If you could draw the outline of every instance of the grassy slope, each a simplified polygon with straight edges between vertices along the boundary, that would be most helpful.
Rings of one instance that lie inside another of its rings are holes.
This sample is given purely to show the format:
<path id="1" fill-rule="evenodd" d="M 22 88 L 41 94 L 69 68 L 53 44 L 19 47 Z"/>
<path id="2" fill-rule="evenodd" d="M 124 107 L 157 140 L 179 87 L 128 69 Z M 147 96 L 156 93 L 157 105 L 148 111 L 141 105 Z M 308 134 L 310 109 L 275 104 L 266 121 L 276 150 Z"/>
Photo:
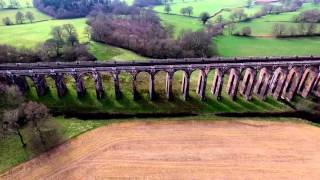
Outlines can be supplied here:
<path id="1" fill-rule="evenodd" d="M 10 136 L 9 138 L 2 140 L 0 140 L 1 145 L 0 148 L 0 172 L 1 172 L 13 166 L 28 160 L 34 156 L 30 150 L 28 149 L 23 149 L 21 146 L 18 136 Z M 63 139 L 65 141 L 80 134 L 92 129 L 106 124 L 111 122 L 113 121 L 82 121 L 75 119 L 67 119 L 67 120 L 61 117 L 59 117 L 55 119 L 57 121 L 60 126 L 59 126 L 62 133 Z M 22 132 L 24 137 L 26 137 L 26 133 L 25 130 Z"/>
<path id="2" fill-rule="evenodd" d="M 44 42 L 46 39 L 50 38 L 50 32 L 52 27 L 61 25 L 69 23 L 73 24 L 76 28 L 78 32 L 79 36 L 81 42 L 87 42 L 88 40 L 84 33 L 84 29 L 86 25 L 84 17 L 79 19 L 59 20 L 51 20 L 47 21 L 28 24 L 8 26 L 0 26 L 0 32 L 6 32 L 4 33 L 0 33 L 0 44 L 8 44 L 17 47 L 22 47 L 33 48 L 37 46 L 37 44 Z M 100 60 L 106 60 L 110 59 L 115 60 L 125 59 L 128 60 L 143 59 L 142 57 L 131 51 L 120 48 L 104 45 L 92 42 L 89 46 L 89 48 L 94 55 Z M 0 15 L 4 12 L 0 11 Z"/>
<path id="3" fill-rule="evenodd" d="M 127 74 L 121 74 L 120 79 L 121 85 L 121 89 L 123 93 L 123 98 L 117 101 L 114 94 L 113 81 L 109 75 L 103 75 L 103 83 L 106 94 L 105 98 L 101 100 L 97 100 L 95 94 L 94 83 L 92 79 L 88 77 L 84 78 L 88 94 L 82 99 L 77 98 L 74 82 L 71 78 L 67 78 L 69 93 L 61 99 L 57 97 L 56 89 L 52 80 L 48 78 L 48 83 L 50 86 L 51 91 L 45 96 L 39 98 L 36 94 L 34 87 L 33 86 L 27 96 L 30 99 L 43 102 L 51 108 L 63 111 L 65 110 L 84 111 L 95 111 L 115 113 L 131 113 L 172 112 L 195 112 L 199 113 L 216 112 L 222 112 L 269 111 L 275 111 L 290 110 L 287 106 L 270 98 L 264 102 L 260 102 L 255 98 L 249 102 L 244 100 L 241 96 L 234 102 L 224 93 L 225 86 L 223 90 L 223 101 L 218 101 L 210 93 L 211 83 L 213 79 L 213 72 L 210 71 L 207 88 L 207 99 L 205 102 L 201 102 L 195 92 L 197 85 L 198 72 L 197 71 L 192 74 L 190 93 L 192 97 L 189 101 L 184 101 L 179 98 L 181 94 L 180 91 L 182 74 L 178 72 L 174 77 L 174 82 L 173 87 L 175 99 L 171 102 L 167 101 L 165 97 L 165 73 L 161 72 L 156 77 L 156 92 L 160 98 L 154 102 L 149 101 L 148 84 L 148 76 L 144 73 L 138 75 L 138 90 L 142 98 L 138 101 L 133 101 L 131 89 L 131 77 Z M 225 80 L 227 82 L 227 76 Z"/>

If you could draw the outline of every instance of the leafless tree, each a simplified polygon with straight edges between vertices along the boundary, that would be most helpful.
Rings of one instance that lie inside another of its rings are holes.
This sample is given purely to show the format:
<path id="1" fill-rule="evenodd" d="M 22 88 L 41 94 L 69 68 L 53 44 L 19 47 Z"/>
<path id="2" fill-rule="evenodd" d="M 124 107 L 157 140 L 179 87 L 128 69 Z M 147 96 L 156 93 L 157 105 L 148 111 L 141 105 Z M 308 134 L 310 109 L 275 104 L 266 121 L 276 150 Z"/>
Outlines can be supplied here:
<path id="1" fill-rule="evenodd" d="M 29 12 L 26 12 L 25 16 L 29 21 L 30 23 L 34 23 L 33 22 L 35 18 L 32 12 L 28 11 Z"/>
<path id="2" fill-rule="evenodd" d="M 18 11 L 15 16 L 16 20 L 16 24 L 22 24 L 24 22 L 25 18 L 24 14 L 22 12 Z"/>

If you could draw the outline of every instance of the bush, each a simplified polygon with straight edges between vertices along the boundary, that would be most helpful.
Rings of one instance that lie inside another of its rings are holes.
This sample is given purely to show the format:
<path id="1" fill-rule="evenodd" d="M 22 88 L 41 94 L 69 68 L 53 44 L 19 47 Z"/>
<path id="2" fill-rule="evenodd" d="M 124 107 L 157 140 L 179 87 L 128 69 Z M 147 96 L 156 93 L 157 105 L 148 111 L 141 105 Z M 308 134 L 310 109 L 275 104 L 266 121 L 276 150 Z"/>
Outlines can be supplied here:
<path id="1" fill-rule="evenodd" d="M 47 151 L 56 146 L 60 144 L 63 140 L 62 133 L 60 132 L 58 124 L 53 121 L 55 120 L 49 120 L 40 126 L 41 132 L 41 137 L 40 139 L 40 135 L 37 131 L 30 127 L 28 129 L 28 148 L 29 148 L 36 154 Z M 44 140 L 43 142 L 41 141 Z"/>
<path id="2" fill-rule="evenodd" d="M 252 32 L 250 27 L 246 26 L 247 27 L 243 27 L 241 31 L 241 34 L 244 36 L 251 36 L 251 34 Z"/>
<path id="3" fill-rule="evenodd" d="M 2 19 L 4 25 L 9 26 L 9 25 L 13 25 L 13 23 L 9 17 L 6 17 Z"/>

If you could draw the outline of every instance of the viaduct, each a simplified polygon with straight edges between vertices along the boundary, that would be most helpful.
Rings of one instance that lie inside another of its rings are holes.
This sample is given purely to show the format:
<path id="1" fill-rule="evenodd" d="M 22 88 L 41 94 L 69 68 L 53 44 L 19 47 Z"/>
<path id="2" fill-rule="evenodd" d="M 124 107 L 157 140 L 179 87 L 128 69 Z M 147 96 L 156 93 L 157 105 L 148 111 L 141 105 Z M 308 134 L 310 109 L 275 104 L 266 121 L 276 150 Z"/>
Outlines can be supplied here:
<path id="1" fill-rule="evenodd" d="M 173 99 L 172 86 L 174 73 L 181 70 L 183 74 L 181 93 L 186 101 L 189 96 L 189 86 L 191 73 L 196 70 L 200 70 L 198 79 L 197 92 L 201 101 L 205 99 L 208 73 L 212 70 L 215 72 L 211 88 L 211 94 L 220 100 L 223 83 L 227 83 L 226 92 L 233 100 L 237 96 L 238 91 L 245 99 L 250 100 L 254 94 L 263 101 L 269 95 L 276 99 L 282 98 L 291 101 L 295 95 L 299 95 L 305 98 L 312 93 L 316 96 L 320 97 L 320 57 L 274 57 L 252 58 L 221 58 L 199 59 L 174 59 L 158 60 L 123 62 L 110 61 L 108 62 L 66 62 L 44 63 L 33 63 L 25 64 L 21 63 L 11 64 L 0 64 L 0 76 L 9 84 L 16 84 L 23 93 L 30 89 L 25 77 L 29 77 L 33 80 L 38 96 L 44 96 L 48 88 L 46 81 L 46 77 L 50 76 L 54 79 L 58 95 L 62 98 L 68 90 L 64 81 L 65 75 L 72 76 L 75 80 L 77 94 L 80 98 L 85 95 L 86 90 L 82 79 L 84 75 L 90 74 L 94 79 L 97 98 L 103 98 L 104 92 L 101 77 L 101 73 L 109 73 L 113 76 L 115 91 L 115 98 L 121 99 L 121 92 L 119 80 L 119 74 L 125 72 L 132 74 L 132 91 L 134 99 L 138 97 L 137 86 L 137 75 L 141 72 L 147 72 L 149 75 L 149 90 L 150 100 L 155 99 L 155 75 L 160 71 L 166 72 L 166 95 L 169 100 Z M 228 81 L 224 82 L 224 75 L 228 75 Z"/>

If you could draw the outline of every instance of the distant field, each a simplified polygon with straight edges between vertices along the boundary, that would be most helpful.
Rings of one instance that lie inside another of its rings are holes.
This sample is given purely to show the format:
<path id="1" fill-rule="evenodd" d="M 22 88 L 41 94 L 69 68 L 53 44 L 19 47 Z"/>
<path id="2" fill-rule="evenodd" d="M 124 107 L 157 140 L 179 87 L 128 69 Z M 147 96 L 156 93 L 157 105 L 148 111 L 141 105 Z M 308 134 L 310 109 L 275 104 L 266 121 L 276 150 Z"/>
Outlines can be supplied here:
<path id="1" fill-rule="evenodd" d="M 26 47 L 30 48 L 35 47 L 38 43 L 43 42 L 47 39 L 49 38 L 51 29 L 52 27 L 62 25 L 68 23 L 69 23 L 73 24 L 76 28 L 79 34 L 80 41 L 87 41 L 87 40 L 84 33 L 84 29 L 86 25 L 85 23 L 85 19 L 71 19 L 69 20 L 53 20 L 28 24 L 8 26 L 1 26 L 0 28 L 0 32 L 6 32 L 0 34 L 0 43 L 2 44 L 6 44 L 13 45 L 19 47 Z"/>
<path id="2" fill-rule="evenodd" d="M 163 24 L 170 24 L 174 25 L 175 29 L 175 34 L 173 34 L 177 37 L 183 29 L 184 30 L 190 30 L 195 31 L 203 28 L 204 27 L 200 21 L 198 19 L 194 18 L 187 17 L 181 16 L 172 15 L 162 14 L 158 14 L 160 17 Z"/>
<path id="3" fill-rule="evenodd" d="M 233 8 L 242 7 L 246 4 L 247 0 L 199 0 L 197 1 L 188 1 L 184 2 L 178 1 L 180 2 L 171 4 L 171 9 L 172 9 L 171 13 L 180 14 L 180 9 L 185 7 L 192 6 L 193 8 L 193 15 L 196 16 L 200 16 L 201 13 L 205 11 L 211 14 L 213 14 L 223 8 Z M 164 12 L 164 5 L 160 5 L 162 6 L 156 6 L 153 10 L 160 12 Z"/>
<path id="4" fill-rule="evenodd" d="M 311 38 L 278 39 L 270 38 L 252 38 L 229 36 L 220 36 L 215 38 L 214 37 L 214 41 L 218 46 L 218 52 L 220 56 L 225 56 L 229 57 L 236 56 L 283 56 L 288 55 L 286 56 L 303 55 L 320 55 L 320 38 L 311 37 Z"/>
<path id="5" fill-rule="evenodd" d="M 287 25 L 288 27 L 297 25 L 298 24 L 294 23 L 294 18 L 301 12 L 312 9 L 320 9 L 320 6 L 314 6 L 316 5 L 310 3 L 306 3 L 303 7 L 296 12 L 293 12 L 283 13 L 276 15 L 268 15 L 254 20 L 249 22 L 245 22 L 237 23 L 237 26 L 236 24 L 238 30 L 245 26 L 249 26 L 252 30 L 253 35 L 271 35 L 272 33 L 272 29 L 274 24 L 279 23 Z M 317 30 L 320 30 L 320 26 L 318 27 L 319 29 Z"/>
<path id="6" fill-rule="evenodd" d="M 19 11 L 25 14 L 28 11 L 33 13 L 35 18 L 34 22 L 35 21 L 42 21 L 52 19 L 52 18 L 42 13 L 35 8 L 21 8 L 23 9 L 13 10 L 0 10 L 0 25 L 3 25 L 3 23 L 2 19 L 6 17 L 9 17 L 14 24 L 16 23 L 15 20 L 15 16 L 18 11 Z M 26 18 L 25 23 L 29 23 L 29 22 Z"/>
<path id="7" fill-rule="evenodd" d="M 17 1 L 19 4 L 19 8 L 33 7 L 33 0 L 17 0 Z M 10 0 L 4 0 L 6 4 L 6 7 L 8 7 L 10 3 Z"/>
<path id="8" fill-rule="evenodd" d="M 80 42 L 87 42 L 88 40 L 84 32 L 84 28 L 86 27 L 85 18 L 80 19 L 58 20 L 53 20 L 28 24 L 8 26 L 0 26 L 0 32 L 6 32 L 4 33 L 0 33 L 0 44 L 6 44 L 11 45 L 17 47 L 23 47 L 32 48 L 36 47 L 40 43 L 41 43 L 50 38 L 50 32 L 52 27 L 61 25 L 69 23 L 74 25 L 78 31 Z M 139 59 L 143 59 L 142 57 L 128 50 L 123 49 L 110 46 L 106 46 L 101 44 L 91 42 L 89 48 L 91 51 L 98 59 L 103 60 L 111 59 L 114 60 L 124 59 L 129 60 Z"/>

